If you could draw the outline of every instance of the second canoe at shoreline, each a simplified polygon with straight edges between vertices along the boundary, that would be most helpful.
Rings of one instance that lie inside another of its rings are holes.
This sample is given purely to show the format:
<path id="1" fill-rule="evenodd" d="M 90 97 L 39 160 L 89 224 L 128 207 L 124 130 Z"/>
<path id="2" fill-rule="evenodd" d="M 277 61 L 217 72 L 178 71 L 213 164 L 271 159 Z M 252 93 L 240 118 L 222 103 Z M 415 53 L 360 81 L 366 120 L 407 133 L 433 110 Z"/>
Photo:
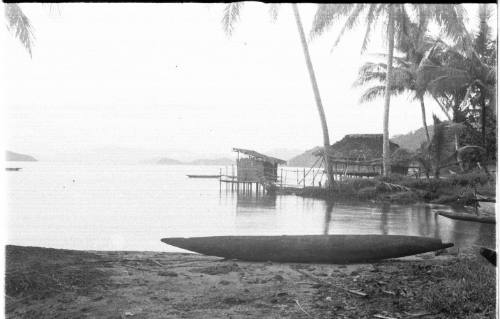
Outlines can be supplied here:
<path id="1" fill-rule="evenodd" d="M 470 221 L 484 223 L 495 224 L 496 222 L 496 218 L 492 216 L 476 215 L 466 213 L 448 212 L 444 211 L 437 211 L 438 214 L 444 217 L 457 220 Z"/>

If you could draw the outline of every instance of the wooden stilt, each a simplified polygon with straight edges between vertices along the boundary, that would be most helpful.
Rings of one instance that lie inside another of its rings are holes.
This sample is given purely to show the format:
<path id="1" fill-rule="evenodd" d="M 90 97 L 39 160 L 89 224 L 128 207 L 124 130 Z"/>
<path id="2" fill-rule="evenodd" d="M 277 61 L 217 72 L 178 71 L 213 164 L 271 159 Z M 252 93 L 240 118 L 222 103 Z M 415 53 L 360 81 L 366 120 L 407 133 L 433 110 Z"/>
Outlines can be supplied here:
<path id="1" fill-rule="evenodd" d="M 306 173 L 305 168 L 303 168 L 303 187 L 307 186 L 305 185 L 305 181 Z"/>

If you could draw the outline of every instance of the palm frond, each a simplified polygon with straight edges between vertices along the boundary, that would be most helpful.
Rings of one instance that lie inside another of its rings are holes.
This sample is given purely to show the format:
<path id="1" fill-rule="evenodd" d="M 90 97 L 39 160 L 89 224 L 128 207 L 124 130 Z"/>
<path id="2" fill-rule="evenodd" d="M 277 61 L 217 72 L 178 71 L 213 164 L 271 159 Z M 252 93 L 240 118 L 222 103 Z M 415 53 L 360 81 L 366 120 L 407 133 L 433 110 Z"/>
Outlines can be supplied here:
<path id="1" fill-rule="evenodd" d="M 461 44 L 464 51 L 470 53 L 472 49 L 472 38 L 465 26 L 467 19 L 466 12 L 462 5 L 458 4 L 426 4 L 426 13 L 435 21 L 440 25 L 444 33 L 453 40 L 454 43 Z"/>
<path id="2" fill-rule="evenodd" d="M 358 18 L 361 13 L 365 8 L 365 4 L 356 4 L 356 6 L 350 14 L 347 19 L 336 40 L 333 45 L 332 49 L 337 46 L 346 30 L 350 30 L 355 26 L 358 21 Z"/>
<path id="3" fill-rule="evenodd" d="M 377 85 L 379 86 L 374 86 L 370 88 L 369 88 L 363 93 L 359 99 L 358 103 L 362 104 L 363 103 L 370 102 L 380 97 L 384 97 L 385 93 L 385 85 Z"/>
<path id="4" fill-rule="evenodd" d="M 271 3 L 269 6 L 269 13 L 271 17 L 272 21 L 274 21 L 276 20 L 278 16 L 279 8 L 280 4 L 276 3 Z"/>
<path id="5" fill-rule="evenodd" d="M 361 66 L 358 72 L 358 76 L 356 80 L 353 84 L 354 87 L 364 85 L 373 81 L 384 83 L 387 77 L 387 65 L 384 63 L 376 63 L 368 62 Z M 391 80 L 391 87 L 394 89 L 399 87 L 403 90 L 413 90 L 415 85 L 414 84 L 415 80 L 412 72 L 409 68 L 401 67 L 393 67 L 393 76 Z"/>
<path id="6" fill-rule="evenodd" d="M 489 21 L 493 13 L 490 6 L 486 3 L 482 3 L 484 4 L 479 4 L 478 16 L 479 20 L 479 26 L 478 31 L 475 36 L 474 43 L 474 48 L 478 54 L 483 55 L 487 52 L 489 43 L 491 38 L 491 33 L 492 31 L 489 25 Z"/>
<path id="7" fill-rule="evenodd" d="M 32 57 L 32 47 L 34 40 L 34 36 L 30 22 L 28 18 L 17 4 L 9 3 L 5 3 L 5 15 L 8 23 L 7 27 L 10 31 L 14 33 L 15 37 L 19 39 L 27 51 Z"/>
<path id="8" fill-rule="evenodd" d="M 411 62 L 402 57 L 397 56 L 393 56 L 393 65 L 396 66 L 409 68 L 411 66 Z M 374 56 L 382 58 L 385 60 L 387 60 L 387 56 L 389 56 L 385 53 L 370 53 L 371 56 Z"/>
<path id="9" fill-rule="evenodd" d="M 367 62 L 361 66 L 358 71 L 358 76 L 356 80 L 353 85 L 356 86 L 360 86 L 370 82 L 376 80 L 380 82 L 384 82 L 386 78 L 386 74 L 387 66 L 385 63 L 379 63 Z"/>
<path id="10" fill-rule="evenodd" d="M 376 18 L 375 12 L 377 8 L 377 5 L 371 5 L 368 10 L 368 12 L 366 16 L 366 28 L 364 37 L 363 42 L 361 48 L 361 53 L 363 53 L 366 49 L 370 40 L 370 35 L 373 25 L 373 24 L 377 17 Z"/>
<path id="11" fill-rule="evenodd" d="M 341 17 L 348 15 L 356 6 L 355 4 L 348 3 L 344 4 L 319 4 L 314 17 L 310 34 L 310 38 L 320 35 L 330 27 L 332 23 Z"/>
<path id="12" fill-rule="evenodd" d="M 235 23 L 239 20 L 241 7 L 243 6 L 243 2 L 232 2 L 234 3 L 229 3 L 225 5 L 222 21 L 223 28 L 227 35 L 231 36 L 234 29 L 234 27 Z"/>
<path id="13" fill-rule="evenodd" d="M 466 71 L 456 68 L 445 66 L 439 66 L 435 67 L 431 66 L 426 66 L 421 69 L 420 76 L 426 77 L 425 84 L 422 85 L 422 82 L 417 79 L 417 82 L 419 86 L 423 86 L 432 92 L 443 92 L 461 89 L 467 87 L 471 84 L 472 80 L 470 76 Z"/>

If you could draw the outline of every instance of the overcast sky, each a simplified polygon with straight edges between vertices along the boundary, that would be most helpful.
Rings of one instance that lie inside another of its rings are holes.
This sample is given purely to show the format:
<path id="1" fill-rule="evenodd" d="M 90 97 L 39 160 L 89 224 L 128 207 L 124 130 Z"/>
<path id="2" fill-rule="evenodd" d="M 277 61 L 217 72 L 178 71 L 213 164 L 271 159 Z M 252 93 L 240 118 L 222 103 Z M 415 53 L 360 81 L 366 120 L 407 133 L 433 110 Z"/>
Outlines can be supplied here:
<path id="1" fill-rule="evenodd" d="M 250 148 L 262 151 L 278 148 L 306 150 L 322 143 L 322 134 L 302 50 L 290 5 L 282 5 L 276 22 L 272 22 L 266 5 L 258 3 L 246 4 L 232 37 L 226 36 L 221 26 L 222 6 L 201 4 L 98 4 L 74 3 L 58 5 L 55 9 L 41 4 L 20 4 L 31 20 L 36 38 L 32 58 L 5 28 L 1 28 L 5 58 L 3 72 L 8 149 L 35 155 L 42 159 L 68 158 L 107 148 L 141 149 L 155 154 L 176 157 L 206 157 L 218 154 L 229 155 L 232 147 Z M 364 25 L 360 24 L 359 29 L 345 35 L 339 46 L 330 50 L 341 26 L 334 26 L 331 31 L 310 43 L 310 51 L 325 109 L 332 143 L 349 133 L 382 133 L 383 98 L 368 104 L 357 104 L 361 89 L 351 88 L 359 67 L 364 61 L 377 59 L 369 53 L 384 52 L 383 33 L 379 30 L 374 32 L 368 52 L 361 56 L 360 50 Z M 405 96 L 391 99 L 390 135 L 406 133 L 422 126 L 419 104 Z M 315 4 L 299 5 L 306 33 L 310 30 Z M 433 113 L 443 116 L 431 100 L 427 100 L 429 124 Z M 477 5 L 468 6 L 472 20 Z"/>

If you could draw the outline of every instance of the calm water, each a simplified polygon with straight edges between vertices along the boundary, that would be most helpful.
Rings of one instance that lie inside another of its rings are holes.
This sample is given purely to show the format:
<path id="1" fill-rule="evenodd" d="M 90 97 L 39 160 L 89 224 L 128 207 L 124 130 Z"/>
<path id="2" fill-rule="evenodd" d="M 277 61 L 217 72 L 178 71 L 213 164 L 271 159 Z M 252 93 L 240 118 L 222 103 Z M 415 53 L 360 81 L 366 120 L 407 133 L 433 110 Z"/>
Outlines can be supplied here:
<path id="1" fill-rule="evenodd" d="M 479 245 L 495 247 L 495 225 L 455 221 L 436 215 L 428 205 L 382 205 L 336 204 L 293 196 L 250 196 L 225 191 L 219 192 L 219 182 L 215 179 L 188 179 L 185 174 L 217 174 L 220 168 L 213 166 L 99 165 L 81 165 L 46 163 L 11 163 L 9 167 L 24 167 L 20 172 L 6 172 L 8 180 L 8 242 L 12 244 L 74 249 L 109 250 L 136 250 L 179 251 L 159 241 L 162 237 L 224 235 L 299 234 L 381 234 L 416 235 L 440 238 L 462 248 L 469 248 Z"/>

